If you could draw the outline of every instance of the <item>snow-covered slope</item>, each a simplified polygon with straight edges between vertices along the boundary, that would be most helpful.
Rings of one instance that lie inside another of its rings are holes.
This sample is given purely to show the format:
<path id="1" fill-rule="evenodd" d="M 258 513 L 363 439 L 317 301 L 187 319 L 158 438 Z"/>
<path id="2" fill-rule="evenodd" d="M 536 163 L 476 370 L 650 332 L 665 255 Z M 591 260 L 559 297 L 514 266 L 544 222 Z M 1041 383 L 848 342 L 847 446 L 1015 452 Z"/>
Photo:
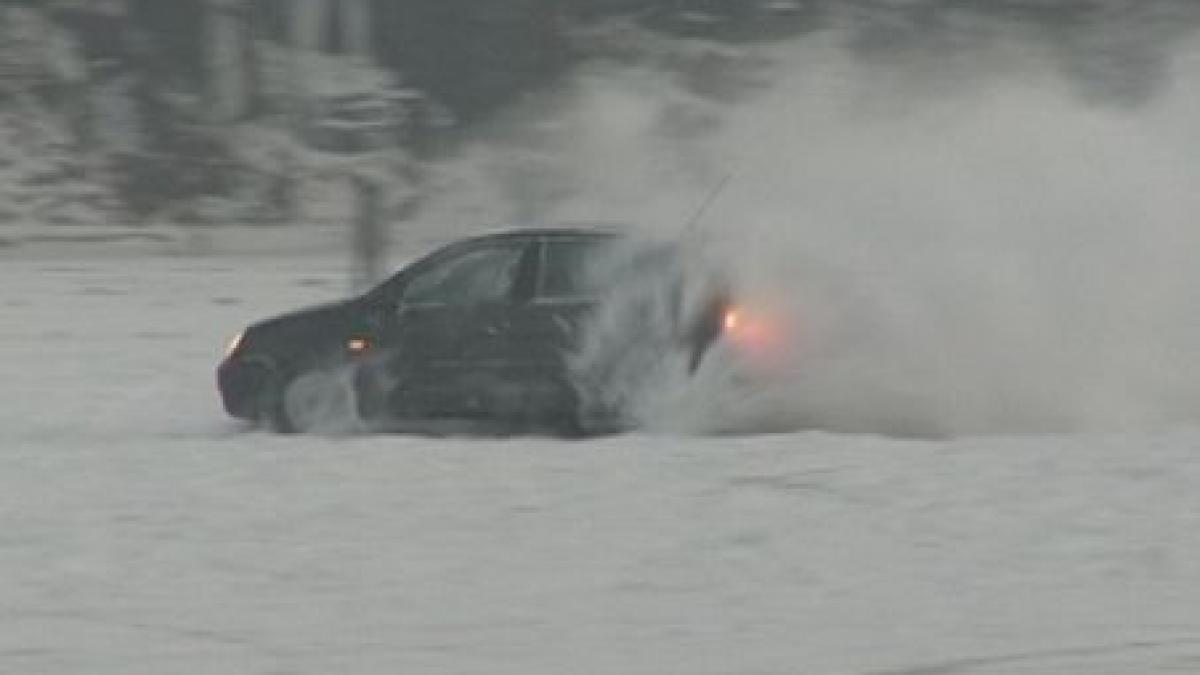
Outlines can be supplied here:
<path id="1" fill-rule="evenodd" d="M 585 442 L 405 437 L 278 437 L 245 429 L 221 416 L 211 375 L 225 339 L 244 323 L 282 309 L 339 295 L 344 281 L 341 258 L 268 256 L 32 258 L 13 248 L 0 265 L 0 671 L 18 673 L 562 673 L 1148 674 L 1200 672 L 1200 431 L 1181 429 L 1139 434 L 981 437 L 925 441 L 814 433 L 708 438 L 639 434 Z"/>

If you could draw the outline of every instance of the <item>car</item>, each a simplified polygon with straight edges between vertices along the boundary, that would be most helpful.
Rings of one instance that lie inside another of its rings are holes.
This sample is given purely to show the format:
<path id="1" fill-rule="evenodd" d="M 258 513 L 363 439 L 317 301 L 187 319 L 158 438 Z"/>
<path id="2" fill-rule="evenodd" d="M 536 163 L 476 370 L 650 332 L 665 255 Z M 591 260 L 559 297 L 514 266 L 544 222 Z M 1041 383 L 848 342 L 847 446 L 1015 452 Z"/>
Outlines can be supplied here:
<path id="1" fill-rule="evenodd" d="M 223 408 L 234 417 L 257 422 L 279 432 L 303 431 L 313 426 L 312 397 L 296 393 L 324 389 L 352 401 L 354 416 L 375 428 L 400 427 L 414 421 L 457 420 L 494 423 L 498 428 L 580 434 L 617 430 L 622 424 L 621 397 L 597 393 L 606 377 L 640 350 L 676 351 L 689 371 L 697 370 L 710 346 L 739 320 L 728 304 L 726 287 L 714 277 L 692 284 L 680 243 L 643 243 L 624 229 L 609 227 L 552 227 L 509 230 L 456 241 L 429 253 L 362 295 L 339 302 L 293 312 L 252 325 L 234 338 L 216 372 Z"/>

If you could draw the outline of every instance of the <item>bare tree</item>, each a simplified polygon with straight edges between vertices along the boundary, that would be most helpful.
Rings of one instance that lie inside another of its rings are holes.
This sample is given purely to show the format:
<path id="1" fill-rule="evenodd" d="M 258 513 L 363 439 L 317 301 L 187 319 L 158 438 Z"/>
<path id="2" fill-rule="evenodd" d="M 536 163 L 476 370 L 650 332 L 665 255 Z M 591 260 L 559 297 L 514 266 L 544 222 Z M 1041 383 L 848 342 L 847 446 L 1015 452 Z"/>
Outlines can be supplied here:
<path id="1" fill-rule="evenodd" d="M 353 214 L 348 218 L 351 228 L 350 245 L 353 262 L 353 284 L 357 289 L 374 283 L 381 276 L 385 245 L 382 173 L 379 164 L 394 147 L 395 138 L 375 138 L 376 119 L 357 119 L 362 111 L 386 110 L 391 101 L 372 101 L 380 95 L 369 87 L 361 91 L 355 90 L 354 70 L 370 69 L 373 65 L 371 0 L 292 0 L 289 17 L 290 48 L 293 52 L 292 67 L 293 120 L 296 132 L 301 139 L 318 128 L 333 129 L 344 147 L 321 148 L 340 157 L 324 163 L 319 172 L 336 175 L 351 189 L 353 196 Z M 344 82 L 330 82 L 331 73 L 322 71 L 338 58 L 353 64 Z M 329 50 L 328 36 L 335 38 L 343 53 L 339 55 L 320 54 Z M 336 21 L 341 30 L 339 35 L 331 36 L 329 29 Z"/>

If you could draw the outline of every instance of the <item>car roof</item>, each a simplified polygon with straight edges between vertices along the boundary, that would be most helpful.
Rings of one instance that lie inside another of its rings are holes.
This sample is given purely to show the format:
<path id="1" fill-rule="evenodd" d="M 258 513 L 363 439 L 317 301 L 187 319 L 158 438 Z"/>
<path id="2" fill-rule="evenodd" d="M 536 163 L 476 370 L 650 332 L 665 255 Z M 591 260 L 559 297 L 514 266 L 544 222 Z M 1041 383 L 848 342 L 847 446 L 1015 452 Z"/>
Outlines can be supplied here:
<path id="1" fill-rule="evenodd" d="M 616 238 L 629 236 L 630 232 L 629 226 L 615 224 L 592 224 L 572 224 L 541 226 L 529 226 L 501 229 L 467 238 L 461 241 L 481 241 L 526 238 Z"/>

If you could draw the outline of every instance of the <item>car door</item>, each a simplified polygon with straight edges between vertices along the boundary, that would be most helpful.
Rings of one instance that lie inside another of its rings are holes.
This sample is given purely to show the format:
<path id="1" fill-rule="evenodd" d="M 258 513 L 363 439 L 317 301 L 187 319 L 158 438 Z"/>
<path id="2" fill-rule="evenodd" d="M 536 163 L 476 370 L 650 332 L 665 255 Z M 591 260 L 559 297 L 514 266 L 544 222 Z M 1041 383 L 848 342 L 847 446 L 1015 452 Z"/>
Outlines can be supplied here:
<path id="1" fill-rule="evenodd" d="M 395 304 L 395 319 L 381 342 L 390 353 L 398 399 L 394 405 L 408 412 L 429 415 L 475 414 L 485 407 L 489 392 L 484 389 L 501 365 L 497 358 L 509 340 L 510 314 L 523 285 L 528 286 L 534 265 L 530 240 L 518 238 L 479 241 L 450 250 L 415 269 L 405 283 Z"/>
<path id="2" fill-rule="evenodd" d="M 559 395 L 570 379 L 569 368 L 572 356 L 580 346 L 581 335 L 590 312 L 595 306 L 603 280 L 595 278 L 602 271 L 596 263 L 609 246 L 607 238 L 583 236 L 576 237 L 554 236 L 543 239 L 536 254 L 538 269 L 530 300 L 514 307 L 509 335 L 515 363 L 521 364 L 521 379 L 537 384 L 550 396 Z"/>

